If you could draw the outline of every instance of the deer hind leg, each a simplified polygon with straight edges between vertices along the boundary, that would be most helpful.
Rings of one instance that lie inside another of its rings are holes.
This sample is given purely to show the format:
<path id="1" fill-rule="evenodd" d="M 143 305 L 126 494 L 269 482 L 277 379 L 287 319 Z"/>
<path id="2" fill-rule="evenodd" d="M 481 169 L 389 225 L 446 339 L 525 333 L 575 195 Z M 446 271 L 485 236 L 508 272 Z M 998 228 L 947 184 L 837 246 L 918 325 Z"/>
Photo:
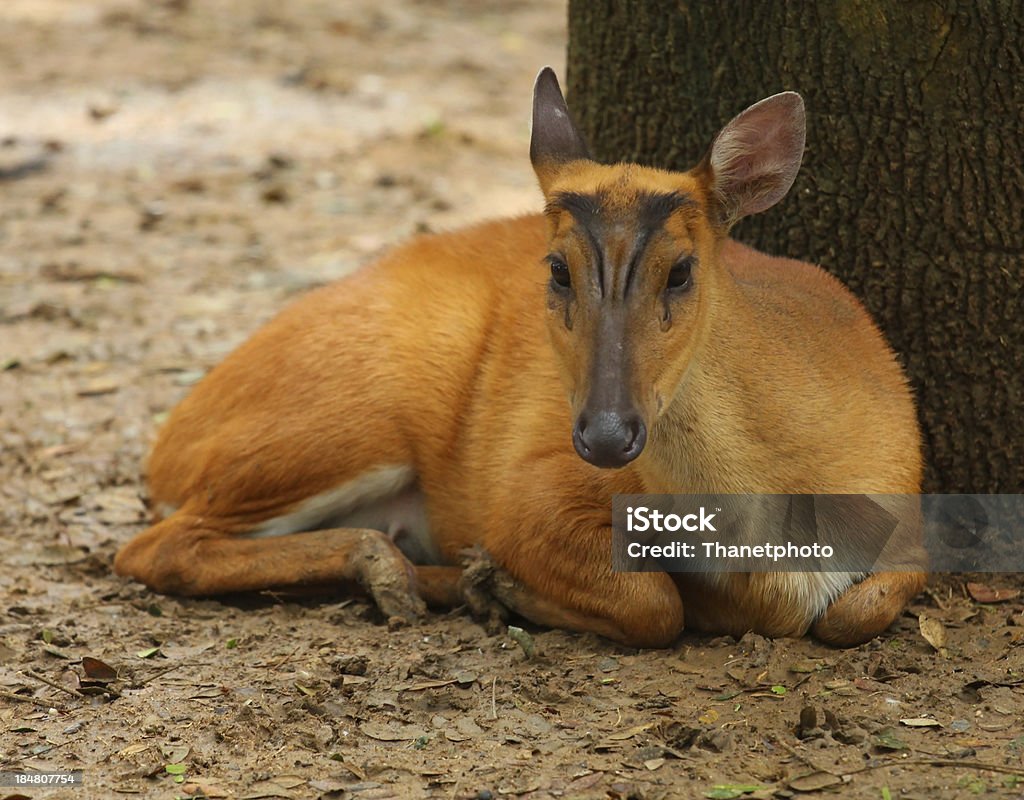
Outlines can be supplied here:
<path id="1" fill-rule="evenodd" d="M 373 467 L 334 488 L 276 508 L 270 506 L 256 517 L 235 514 L 233 510 L 253 506 L 252 499 L 219 497 L 222 509 L 212 509 L 201 494 L 185 500 L 181 508 L 125 545 L 114 560 L 117 573 L 134 577 L 157 591 L 190 595 L 207 595 L 285 587 L 339 588 L 339 584 L 357 584 L 370 593 L 387 615 L 408 618 L 420 615 L 424 606 L 415 589 L 421 585 L 432 604 L 451 604 L 458 582 L 458 569 L 438 566 L 414 568 L 412 563 L 440 564 L 440 555 L 430 530 L 425 504 L 411 468 L 393 465 Z"/>
<path id="2" fill-rule="evenodd" d="M 907 605 L 924 587 L 927 576 L 922 572 L 881 572 L 870 575 L 862 581 L 853 585 L 833 601 L 827 610 L 812 626 L 812 634 L 826 643 L 842 647 L 854 646 L 866 642 L 885 631 Z"/>
<path id="3" fill-rule="evenodd" d="M 355 584 L 368 592 L 385 615 L 411 621 L 423 614 L 426 608 L 416 591 L 415 569 L 384 532 L 368 529 L 334 529 L 290 534 L 272 538 L 249 538 L 230 531 L 230 524 L 192 514 L 182 509 L 147 530 L 128 543 L 115 557 L 115 572 L 132 577 L 159 592 L 191 596 L 214 595 L 274 588 Z"/>

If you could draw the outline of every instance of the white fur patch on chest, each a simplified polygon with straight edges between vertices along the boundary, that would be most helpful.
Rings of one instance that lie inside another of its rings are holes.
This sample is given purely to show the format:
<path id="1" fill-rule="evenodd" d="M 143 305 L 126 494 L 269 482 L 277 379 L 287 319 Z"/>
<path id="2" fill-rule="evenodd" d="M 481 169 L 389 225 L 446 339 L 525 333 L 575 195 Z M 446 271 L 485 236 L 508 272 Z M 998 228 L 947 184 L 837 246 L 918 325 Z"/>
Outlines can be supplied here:
<path id="1" fill-rule="evenodd" d="M 809 625 L 826 611 L 833 601 L 843 594 L 850 586 L 866 577 L 866 573 L 842 572 L 790 572 L 768 573 L 760 575 L 771 588 L 772 593 L 788 606 L 799 610 L 803 615 L 803 622 Z M 727 588 L 731 573 L 708 573 L 699 575 L 697 579 L 717 588 Z"/>

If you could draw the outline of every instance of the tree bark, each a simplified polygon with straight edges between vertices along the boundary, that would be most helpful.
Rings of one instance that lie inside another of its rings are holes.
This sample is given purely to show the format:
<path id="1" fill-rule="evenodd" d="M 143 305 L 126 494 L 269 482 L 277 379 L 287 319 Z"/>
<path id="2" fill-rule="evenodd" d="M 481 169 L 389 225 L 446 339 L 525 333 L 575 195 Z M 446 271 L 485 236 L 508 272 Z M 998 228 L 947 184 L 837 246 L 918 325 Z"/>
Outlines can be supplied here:
<path id="1" fill-rule="evenodd" d="M 687 169 L 699 159 L 720 127 L 750 103 L 787 88 L 801 92 L 808 107 L 808 136 L 804 165 L 790 195 L 771 211 L 740 223 L 733 235 L 764 250 L 819 263 L 846 282 L 878 320 L 907 369 L 918 400 L 927 463 L 925 489 L 934 492 L 1024 492 L 1024 116 L 1024 20 L 1018 0 L 857 0 L 704 2 L 700 0 L 570 0 L 569 105 L 599 160 L 631 160 L 673 169 Z"/>

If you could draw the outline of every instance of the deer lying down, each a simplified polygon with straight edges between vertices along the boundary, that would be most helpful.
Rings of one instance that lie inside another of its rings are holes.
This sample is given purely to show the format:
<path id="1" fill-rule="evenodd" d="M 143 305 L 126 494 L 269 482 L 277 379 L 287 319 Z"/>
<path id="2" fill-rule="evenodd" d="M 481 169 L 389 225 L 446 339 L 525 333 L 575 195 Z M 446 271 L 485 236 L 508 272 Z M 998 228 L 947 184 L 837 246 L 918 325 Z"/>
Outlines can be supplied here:
<path id="1" fill-rule="evenodd" d="M 543 214 L 491 222 L 453 233 L 420 237 L 364 269 L 293 304 L 216 367 L 172 413 L 147 464 L 152 500 L 166 516 L 120 549 L 114 569 L 164 593 L 206 595 L 300 585 L 362 585 L 386 614 L 412 620 L 425 606 L 459 605 L 462 553 L 481 547 L 495 567 L 491 591 L 502 605 L 538 624 L 596 633 L 636 647 L 668 646 L 685 627 L 739 635 L 749 630 L 772 636 L 814 635 L 837 646 L 863 642 L 883 631 L 924 584 L 920 571 L 698 575 L 611 571 L 611 498 L 618 493 L 916 493 L 921 473 L 919 433 L 912 398 L 893 354 L 861 305 L 838 281 L 811 264 L 763 255 L 726 237 L 735 221 L 773 206 L 787 193 L 799 168 L 804 144 L 804 103 L 794 92 L 774 95 L 748 108 L 721 130 L 702 162 L 686 174 L 590 160 L 551 69 L 544 69 L 535 83 L 531 159 L 546 201 Z"/>

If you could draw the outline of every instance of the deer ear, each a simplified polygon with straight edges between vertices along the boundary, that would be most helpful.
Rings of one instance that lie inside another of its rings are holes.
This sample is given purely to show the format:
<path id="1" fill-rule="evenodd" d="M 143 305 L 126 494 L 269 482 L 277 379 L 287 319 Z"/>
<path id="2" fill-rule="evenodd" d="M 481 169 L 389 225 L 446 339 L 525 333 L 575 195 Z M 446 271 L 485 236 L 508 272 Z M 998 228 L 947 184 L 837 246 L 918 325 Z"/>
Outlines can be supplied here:
<path id="1" fill-rule="evenodd" d="M 803 99 L 796 92 L 784 92 L 767 98 L 749 107 L 727 124 L 715 139 L 702 167 L 710 173 L 710 185 L 719 204 L 724 225 L 729 228 L 742 217 L 766 210 L 783 198 L 790 188 L 799 170 L 805 144 L 805 114 Z"/>
<path id="2" fill-rule="evenodd" d="M 554 71 L 549 67 L 544 67 L 538 75 L 534 87 L 530 157 L 542 189 L 546 195 L 561 166 L 572 161 L 590 159 L 586 145 L 573 122 Z"/>

